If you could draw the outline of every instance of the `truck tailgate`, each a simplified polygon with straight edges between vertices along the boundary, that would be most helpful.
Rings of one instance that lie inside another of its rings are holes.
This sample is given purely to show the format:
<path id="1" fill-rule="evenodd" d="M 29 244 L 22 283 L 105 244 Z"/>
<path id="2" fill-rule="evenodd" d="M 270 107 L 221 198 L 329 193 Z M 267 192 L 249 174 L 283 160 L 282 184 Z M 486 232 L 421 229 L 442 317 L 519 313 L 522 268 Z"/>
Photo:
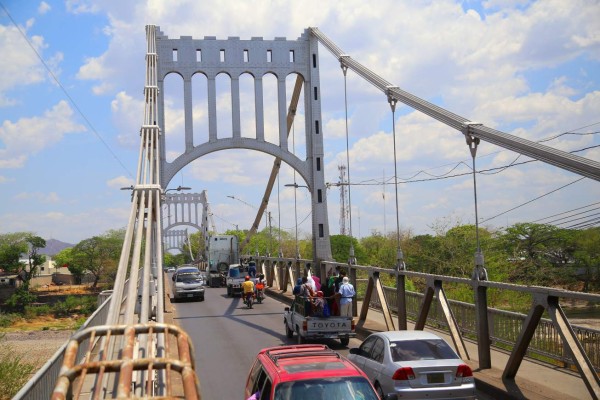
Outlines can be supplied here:
<path id="1" fill-rule="evenodd" d="M 336 317 L 318 318 L 320 317 L 307 317 L 306 320 L 308 333 L 326 333 L 338 333 L 345 334 L 349 333 L 353 331 L 352 326 L 352 318 Z"/>

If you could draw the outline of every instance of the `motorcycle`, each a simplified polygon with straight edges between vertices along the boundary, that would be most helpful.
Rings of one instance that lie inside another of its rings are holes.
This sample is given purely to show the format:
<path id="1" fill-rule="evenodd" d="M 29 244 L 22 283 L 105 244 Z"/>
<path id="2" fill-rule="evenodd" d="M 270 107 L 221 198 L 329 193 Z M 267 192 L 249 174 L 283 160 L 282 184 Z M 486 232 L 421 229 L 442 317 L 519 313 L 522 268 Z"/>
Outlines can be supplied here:
<path id="1" fill-rule="evenodd" d="M 254 297 L 253 293 L 246 293 L 248 294 L 244 294 L 244 302 L 249 310 L 253 308 L 253 297 Z"/>
<path id="2" fill-rule="evenodd" d="M 256 299 L 259 304 L 261 304 L 264 298 L 264 285 L 260 284 L 257 284 L 256 287 Z"/>

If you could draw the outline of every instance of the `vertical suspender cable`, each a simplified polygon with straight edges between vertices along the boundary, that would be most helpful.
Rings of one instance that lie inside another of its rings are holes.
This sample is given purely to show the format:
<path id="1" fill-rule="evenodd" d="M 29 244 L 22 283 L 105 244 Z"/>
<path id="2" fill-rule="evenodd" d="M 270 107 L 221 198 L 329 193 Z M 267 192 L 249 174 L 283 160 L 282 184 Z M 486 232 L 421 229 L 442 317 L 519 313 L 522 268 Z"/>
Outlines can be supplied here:
<path id="1" fill-rule="evenodd" d="M 388 90 L 388 101 L 391 107 L 392 113 L 392 128 L 393 140 L 394 162 L 394 176 L 395 198 L 396 219 L 397 237 L 397 266 L 396 266 L 398 270 L 405 270 L 405 264 L 403 260 L 403 254 L 401 249 L 400 240 L 399 210 L 398 197 L 398 185 L 397 162 L 396 141 L 395 118 L 395 112 L 397 101 L 398 100 L 391 95 L 391 90 Z"/>

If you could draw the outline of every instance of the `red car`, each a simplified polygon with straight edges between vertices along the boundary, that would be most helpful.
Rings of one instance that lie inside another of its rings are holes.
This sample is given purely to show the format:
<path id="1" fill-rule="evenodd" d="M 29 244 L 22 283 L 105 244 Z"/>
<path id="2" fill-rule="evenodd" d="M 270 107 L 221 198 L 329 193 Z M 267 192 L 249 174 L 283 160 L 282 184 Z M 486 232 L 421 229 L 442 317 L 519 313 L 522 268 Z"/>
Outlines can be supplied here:
<path id="1" fill-rule="evenodd" d="M 379 400 L 378 396 L 365 374 L 351 362 L 325 345 L 315 344 L 293 345 L 267 348 L 260 351 L 247 379 L 244 399 L 261 400 L 319 400 L 323 399 L 332 400 L 337 399 L 354 400 Z"/>

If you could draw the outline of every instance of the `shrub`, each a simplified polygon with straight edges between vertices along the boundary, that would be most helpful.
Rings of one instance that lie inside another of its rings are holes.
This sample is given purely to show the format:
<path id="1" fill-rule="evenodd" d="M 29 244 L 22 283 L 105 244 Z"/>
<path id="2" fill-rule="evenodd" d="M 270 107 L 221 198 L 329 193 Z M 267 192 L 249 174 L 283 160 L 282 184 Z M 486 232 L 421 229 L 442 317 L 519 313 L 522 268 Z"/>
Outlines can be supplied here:
<path id="1" fill-rule="evenodd" d="M 56 317 L 65 316 L 75 313 L 79 313 L 89 315 L 95 310 L 96 306 L 96 300 L 95 296 L 69 296 L 62 302 L 58 302 L 54 305 L 53 310 Z"/>
<path id="2" fill-rule="evenodd" d="M 37 300 L 37 296 L 29 292 L 27 288 L 23 287 L 19 287 L 17 291 L 6 300 L 5 304 L 11 308 L 16 309 L 23 310 L 25 306 L 29 305 Z"/>
<path id="3" fill-rule="evenodd" d="M 7 400 L 12 398 L 29 379 L 31 374 L 35 371 L 35 366 L 23 361 L 22 357 L 14 354 L 9 346 L 3 343 L 4 335 L 0 335 L 0 400 Z"/>
<path id="4" fill-rule="evenodd" d="M 0 327 L 5 328 L 6 328 L 10 326 L 20 318 L 21 317 L 17 314 L 11 313 L 1 313 L 0 311 Z"/>
<path id="5" fill-rule="evenodd" d="M 38 316 L 50 314 L 52 312 L 52 308 L 51 306 L 47 304 L 43 304 L 43 305 L 34 306 L 30 305 L 25 307 L 24 315 L 26 319 L 32 319 Z"/>

